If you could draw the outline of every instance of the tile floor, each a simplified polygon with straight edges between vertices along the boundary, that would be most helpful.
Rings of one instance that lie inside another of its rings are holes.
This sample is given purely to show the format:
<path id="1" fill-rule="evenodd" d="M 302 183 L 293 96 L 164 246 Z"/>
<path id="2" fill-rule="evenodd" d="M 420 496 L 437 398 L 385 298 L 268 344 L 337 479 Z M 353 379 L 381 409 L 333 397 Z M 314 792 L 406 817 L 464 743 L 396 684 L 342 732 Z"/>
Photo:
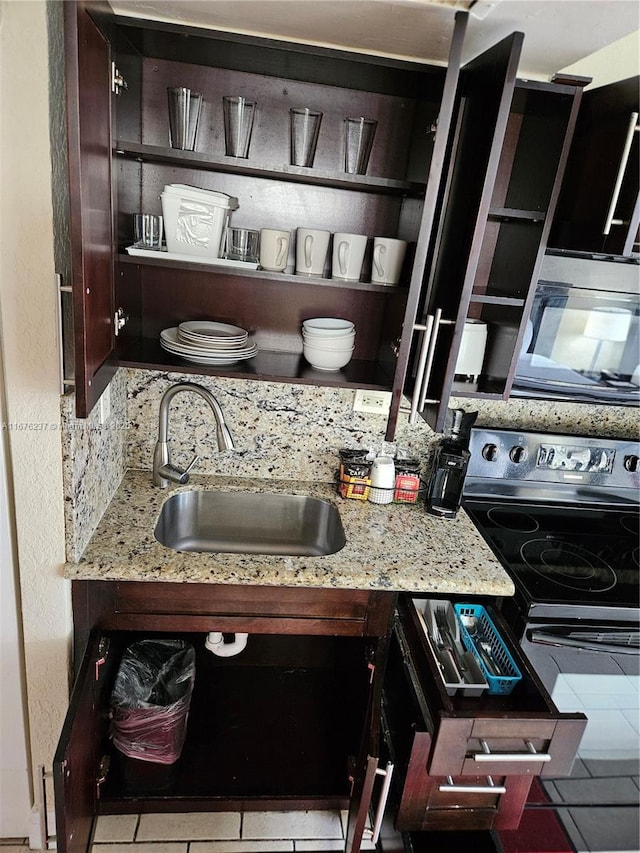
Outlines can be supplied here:
<path id="1" fill-rule="evenodd" d="M 346 822 L 346 812 L 330 811 L 288 812 L 234 812 L 171 814 L 107 815 L 99 817 L 96 824 L 92 853 L 279 853 L 284 850 L 293 853 L 327 853 L 344 850 Z M 376 849 L 370 842 L 364 842 L 363 851 Z"/>

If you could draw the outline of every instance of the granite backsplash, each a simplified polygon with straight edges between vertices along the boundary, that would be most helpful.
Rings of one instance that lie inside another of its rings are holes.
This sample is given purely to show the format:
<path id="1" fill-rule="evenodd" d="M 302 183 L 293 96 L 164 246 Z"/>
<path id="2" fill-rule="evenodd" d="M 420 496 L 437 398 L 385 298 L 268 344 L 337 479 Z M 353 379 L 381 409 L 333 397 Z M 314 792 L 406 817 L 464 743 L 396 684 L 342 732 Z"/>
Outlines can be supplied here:
<path id="1" fill-rule="evenodd" d="M 342 447 L 384 448 L 385 416 L 352 412 L 354 390 L 171 373 L 121 368 L 110 385 L 110 416 L 101 424 L 98 405 L 85 422 L 75 419 L 73 394 L 62 398 L 62 409 L 67 559 L 75 562 L 82 553 L 127 469 L 150 470 L 157 433 L 159 402 L 165 390 L 176 381 L 196 382 L 211 390 L 218 399 L 235 442 L 235 451 L 217 452 L 214 420 L 208 407 L 196 394 L 178 394 L 170 407 L 170 434 L 174 463 L 185 465 L 198 453 L 197 473 L 252 478 L 330 482 L 335 478 L 338 450 Z M 452 401 L 450 406 L 479 411 L 478 425 L 636 438 L 638 434 L 637 409 L 519 399 L 502 402 L 461 399 Z M 432 443 L 437 437 L 422 420 L 413 427 L 402 416 L 393 445 L 401 452 L 419 457 L 427 464 Z"/>

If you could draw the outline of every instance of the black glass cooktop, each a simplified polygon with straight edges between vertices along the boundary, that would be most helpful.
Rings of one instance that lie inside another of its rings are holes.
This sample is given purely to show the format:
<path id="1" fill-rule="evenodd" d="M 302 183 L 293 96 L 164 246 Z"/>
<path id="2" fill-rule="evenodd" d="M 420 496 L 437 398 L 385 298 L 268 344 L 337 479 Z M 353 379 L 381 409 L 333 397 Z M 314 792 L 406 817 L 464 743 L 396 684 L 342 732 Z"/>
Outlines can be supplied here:
<path id="1" fill-rule="evenodd" d="M 523 595 L 530 602 L 548 602 L 637 606 L 639 602 L 640 554 L 640 510 L 636 507 L 625 508 L 579 507 L 572 505 L 538 505 L 476 500 L 464 501 L 464 507 Z"/>

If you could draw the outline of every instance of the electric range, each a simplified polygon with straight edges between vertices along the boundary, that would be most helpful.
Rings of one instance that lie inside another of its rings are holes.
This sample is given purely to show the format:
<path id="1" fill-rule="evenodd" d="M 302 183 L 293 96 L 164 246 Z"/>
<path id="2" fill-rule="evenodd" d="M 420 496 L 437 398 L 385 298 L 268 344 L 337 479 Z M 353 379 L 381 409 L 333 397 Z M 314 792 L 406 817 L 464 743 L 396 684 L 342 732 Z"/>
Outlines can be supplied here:
<path id="1" fill-rule="evenodd" d="M 503 602 L 502 611 L 559 710 L 585 712 L 588 722 L 571 777 L 545 782 L 545 791 L 578 852 L 640 850 L 638 775 L 640 771 L 640 501 L 640 442 L 553 434 L 477 428 L 472 431 L 470 460 L 462 505 L 515 583 L 515 597 Z"/>

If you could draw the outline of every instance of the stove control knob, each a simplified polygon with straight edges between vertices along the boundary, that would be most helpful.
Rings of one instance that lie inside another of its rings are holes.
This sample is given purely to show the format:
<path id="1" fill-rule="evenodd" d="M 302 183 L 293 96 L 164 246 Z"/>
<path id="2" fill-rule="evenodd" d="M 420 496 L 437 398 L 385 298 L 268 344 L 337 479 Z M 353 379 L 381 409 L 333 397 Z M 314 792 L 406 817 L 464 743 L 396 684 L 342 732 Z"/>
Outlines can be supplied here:
<path id="1" fill-rule="evenodd" d="M 527 449 L 521 446 L 517 445 L 511 448 L 509 452 L 509 456 L 512 462 L 516 463 L 520 463 L 526 460 L 528 456 Z"/>
<path id="2" fill-rule="evenodd" d="M 632 473 L 636 473 L 640 471 L 640 458 L 636 455 L 630 455 L 624 457 L 623 465 L 626 470 Z"/>
<path id="3" fill-rule="evenodd" d="M 495 444 L 491 443 L 486 443 L 482 449 L 482 455 L 484 459 L 491 462 L 496 460 L 499 453 L 498 448 Z"/>

